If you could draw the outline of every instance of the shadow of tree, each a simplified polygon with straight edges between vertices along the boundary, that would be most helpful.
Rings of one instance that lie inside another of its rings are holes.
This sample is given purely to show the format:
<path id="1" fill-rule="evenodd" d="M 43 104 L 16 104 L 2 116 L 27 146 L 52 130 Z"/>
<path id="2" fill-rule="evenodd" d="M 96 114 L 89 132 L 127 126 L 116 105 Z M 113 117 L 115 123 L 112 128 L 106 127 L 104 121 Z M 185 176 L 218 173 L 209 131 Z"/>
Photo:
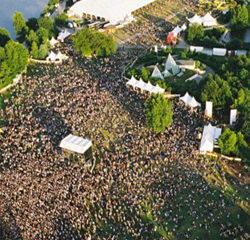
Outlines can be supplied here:
<path id="1" fill-rule="evenodd" d="M 38 106 L 33 110 L 33 115 L 36 119 L 36 123 L 42 126 L 45 130 L 45 132 L 48 136 L 49 137 L 54 148 L 58 150 L 59 148 L 59 144 L 62 139 L 69 134 L 72 133 L 71 127 L 67 125 L 65 121 L 62 117 L 57 111 L 53 110 L 53 108 L 49 109 L 39 106 Z"/>

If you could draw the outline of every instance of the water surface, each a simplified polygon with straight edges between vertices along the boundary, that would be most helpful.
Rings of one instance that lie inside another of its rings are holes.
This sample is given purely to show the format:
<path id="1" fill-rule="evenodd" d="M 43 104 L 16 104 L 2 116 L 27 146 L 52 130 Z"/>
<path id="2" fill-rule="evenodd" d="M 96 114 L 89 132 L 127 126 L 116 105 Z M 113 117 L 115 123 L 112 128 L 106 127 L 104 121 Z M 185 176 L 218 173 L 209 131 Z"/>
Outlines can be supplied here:
<path id="1" fill-rule="evenodd" d="M 0 0 L 0 27 L 3 27 L 7 29 L 10 33 L 13 39 L 15 37 L 13 25 L 13 15 L 14 15 L 16 11 L 22 12 L 24 16 L 26 19 L 32 17 L 39 17 L 41 12 L 48 2 L 48 0 Z"/>

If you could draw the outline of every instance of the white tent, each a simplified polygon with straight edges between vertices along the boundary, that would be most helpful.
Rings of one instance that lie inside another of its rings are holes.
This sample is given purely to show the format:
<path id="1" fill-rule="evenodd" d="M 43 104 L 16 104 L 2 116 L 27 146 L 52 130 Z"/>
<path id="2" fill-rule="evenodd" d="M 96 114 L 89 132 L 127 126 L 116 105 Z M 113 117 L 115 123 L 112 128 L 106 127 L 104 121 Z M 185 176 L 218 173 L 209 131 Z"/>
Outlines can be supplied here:
<path id="1" fill-rule="evenodd" d="M 213 15 L 209 14 L 211 13 L 207 13 L 206 15 L 201 18 L 202 19 L 202 23 L 203 25 L 208 27 L 217 25 L 217 22 L 215 18 L 211 16 Z"/>
<path id="2" fill-rule="evenodd" d="M 218 138 L 221 134 L 221 128 L 219 128 L 215 127 L 210 124 L 206 126 L 205 125 L 203 130 L 202 137 L 200 147 L 200 153 L 205 154 L 207 152 L 211 152 L 213 151 L 214 143 Z"/>
<path id="3" fill-rule="evenodd" d="M 53 47 L 54 46 L 59 42 L 53 37 L 52 37 L 50 41 L 49 41 L 51 46 Z"/>
<path id="4" fill-rule="evenodd" d="M 57 55 L 52 51 L 51 51 L 46 59 L 48 62 L 55 62 L 56 60 Z"/>
<path id="5" fill-rule="evenodd" d="M 190 96 L 188 92 L 186 92 L 186 94 L 182 97 L 179 99 L 181 100 L 187 105 L 192 108 L 198 107 L 199 106 L 200 108 L 201 104 L 198 102 L 197 102 L 195 98 L 191 96 Z"/>
<path id="6" fill-rule="evenodd" d="M 156 66 L 155 66 L 151 77 L 154 78 L 164 79 L 158 67 Z"/>
<path id="7" fill-rule="evenodd" d="M 164 76 L 165 77 L 171 77 L 172 75 L 168 70 L 164 70 L 164 72 L 162 73 Z"/>
<path id="8" fill-rule="evenodd" d="M 188 20 L 190 23 L 191 24 L 195 24 L 196 23 L 201 25 L 202 23 L 202 18 L 196 14 L 193 16 L 193 17 L 188 19 Z"/>
<path id="9" fill-rule="evenodd" d="M 57 38 L 57 40 L 62 41 L 60 42 L 65 42 L 63 41 L 73 33 L 70 32 L 66 29 L 65 29 L 61 32 L 60 32 Z"/>
<path id="10" fill-rule="evenodd" d="M 133 75 L 131 78 L 126 84 L 127 85 L 134 87 L 135 86 L 137 81 L 134 77 Z"/>
<path id="11" fill-rule="evenodd" d="M 92 142 L 89 140 L 85 139 L 81 137 L 73 136 L 75 135 L 70 134 L 61 141 L 60 146 L 61 148 L 74 152 L 78 153 L 83 154 L 92 146 Z"/>
<path id="12" fill-rule="evenodd" d="M 81 0 L 75 4 L 69 9 L 68 14 L 70 16 L 76 15 L 77 16 L 82 17 L 83 14 L 88 14 L 92 16 L 103 18 L 106 20 L 110 21 L 112 24 L 116 24 L 121 23 L 127 20 L 127 19 L 131 19 L 131 14 L 135 11 L 155 1 L 155 0 L 120 0 Z"/>
<path id="13" fill-rule="evenodd" d="M 169 54 L 165 64 L 165 71 L 168 70 L 173 70 L 171 69 L 177 65 L 171 54 Z"/>
<path id="14" fill-rule="evenodd" d="M 176 36 L 182 32 L 183 31 L 182 28 L 181 28 L 179 26 L 175 27 L 172 31 L 172 32 L 174 35 L 175 36 Z"/>
<path id="15" fill-rule="evenodd" d="M 139 81 L 137 80 L 133 77 L 131 77 L 131 78 L 126 84 L 126 85 L 130 85 L 131 86 L 134 88 L 136 87 L 142 90 L 142 91 L 146 91 L 150 93 L 151 95 L 151 93 L 155 93 L 155 94 L 159 93 L 163 94 L 165 91 L 165 89 L 161 88 L 158 84 L 155 86 L 153 86 L 150 82 L 146 83 L 141 79 Z"/>
<path id="16" fill-rule="evenodd" d="M 190 46 L 190 51 L 201 52 L 204 50 L 204 47 L 198 46 Z"/>
<path id="17" fill-rule="evenodd" d="M 181 28 L 183 30 L 181 31 L 186 31 L 187 29 L 187 25 L 184 23 Z"/>
<path id="18" fill-rule="evenodd" d="M 213 48 L 213 55 L 220 56 L 226 56 L 227 50 L 228 49 L 220 48 Z"/>

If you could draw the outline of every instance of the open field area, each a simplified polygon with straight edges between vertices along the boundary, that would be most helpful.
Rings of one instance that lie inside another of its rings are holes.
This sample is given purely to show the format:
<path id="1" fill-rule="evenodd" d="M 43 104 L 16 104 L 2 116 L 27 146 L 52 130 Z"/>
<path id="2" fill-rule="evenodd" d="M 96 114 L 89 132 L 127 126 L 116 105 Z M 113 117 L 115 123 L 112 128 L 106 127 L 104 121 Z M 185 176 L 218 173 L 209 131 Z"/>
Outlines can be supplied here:
<path id="1" fill-rule="evenodd" d="M 143 107 L 146 97 L 128 89 L 120 76 L 125 67 L 138 53 L 134 50 L 119 50 L 115 56 L 109 58 L 88 60 L 73 54 L 70 45 L 64 44 L 64 50 L 70 57 L 66 63 L 59 66 L 49 65 L 30 65 L 27 75 L 12 93 L 12 97 L 4 105 L 6 111 L 1 111 L 1 117 L 7 124 L 3 127 L 0 136 L 1 149 L 0 154 L 0 232 L 4 239 L 91 239 L 119 239 L 250 239 L 249 218 L 249 173 L 239 164 L 206 158 L 196 155 L 200 141 L 196 138 L 205 121 L 202 112 L 189 112 L 179 100 L 174 100 L 174 114 L 172 126 L 162 134 L 156 134 L 146 128 Z M 60 140 L 69 133 L 83 136 L 93 140 L 93 152 L 96 163 L 95 170 L 91 173 L 78 163 L 74 163 L 62 158 L 58 145 Z"/>

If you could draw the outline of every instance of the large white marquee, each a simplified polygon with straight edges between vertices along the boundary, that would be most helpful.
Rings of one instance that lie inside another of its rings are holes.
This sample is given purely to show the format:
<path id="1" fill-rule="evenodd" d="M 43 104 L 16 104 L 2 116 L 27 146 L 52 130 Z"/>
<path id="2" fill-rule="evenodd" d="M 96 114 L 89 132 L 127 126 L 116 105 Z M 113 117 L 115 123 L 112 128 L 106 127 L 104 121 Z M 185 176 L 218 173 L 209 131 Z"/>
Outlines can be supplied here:
<path id="1" fill-rule="evenodd" d="M 155 1 L 156 0 L 81 0 L 73 5 L 69 10 L 68 13 L 69 16 L 78 15 L 76 16 L 82 17 L 83 14 L 89 14 L 98 17 L 104 18 L 114 24 L 122 23 L 123 22 L 130 18 L 131 18 L 131 13 Z"/>

